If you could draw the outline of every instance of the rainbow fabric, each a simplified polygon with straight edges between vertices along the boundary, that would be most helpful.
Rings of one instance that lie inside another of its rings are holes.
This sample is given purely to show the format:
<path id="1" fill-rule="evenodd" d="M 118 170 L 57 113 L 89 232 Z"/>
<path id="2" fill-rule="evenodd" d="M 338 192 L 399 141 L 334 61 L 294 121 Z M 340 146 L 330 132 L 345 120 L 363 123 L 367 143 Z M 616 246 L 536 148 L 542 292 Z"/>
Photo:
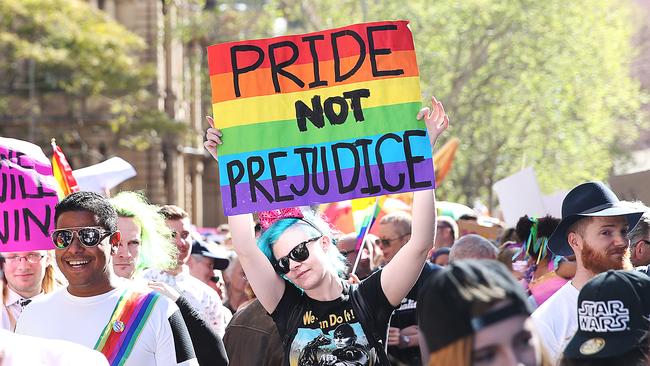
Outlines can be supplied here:
<path id="1" fill-rule="evenodd" d="M 79 190 L 76 180 L 72 174 L 72 170 L 67 160 L 60 147 L 56 145 L 55 139 L 52 139 L 51 143 L 53 151 L 52 162 L 52 166 L 53 174 L 60 187 L 59 198 L 63 199 L 70 194 Z"/>
<path id="2" fill-rule="evenodd" d="M 353 218 L 355 222 L 355 228 L 357 233 L 356 252 L 360 249 L 364 238 L 372 226 L 380 211 L 380 197 L 376 198 L 366 198 L 356 199 L 351 201 Z M 385 197 L 381 197 L 381 201 L 385 201 Z"/>
<path id="3" fill-rule="evenodd" d="M 103 330 L 94 348 L 105 356 L 111 366 L 124 365 L 128 358 L 153 308 L 161 295 L 156 292 L 151 292 L 146 294 L 125 290 L 118 301 L 111 316 L 110 321 Z"/>
<path id="4" fill-rule="evenodd" d="M 431 149 L 424 124 L 416 119 L 421 103 L 418 69 L 412 36 L 406 21 L 359 24 L 315 33 L 214 45 L 207 48 L 215 125 L 223 131 L 223 145 L 219 146 L 219 168 L 222 199 L 226 215 L 329 202 L 408 191 L 433 188 L 435 184 Z"/>

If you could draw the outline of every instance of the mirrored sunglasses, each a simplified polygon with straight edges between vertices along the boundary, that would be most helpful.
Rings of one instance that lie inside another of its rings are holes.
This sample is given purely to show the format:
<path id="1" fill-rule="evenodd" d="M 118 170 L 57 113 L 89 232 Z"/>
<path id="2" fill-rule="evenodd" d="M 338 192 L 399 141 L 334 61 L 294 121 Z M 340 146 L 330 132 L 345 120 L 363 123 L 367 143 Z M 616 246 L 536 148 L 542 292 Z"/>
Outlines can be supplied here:
<path id="1" fill-rule="evenodd" d="M 295 246 L 287 255 L 276 260 L 273 264 L 274 268 L 278 274 L 285 275 L 290 271 L 290 259 L 298 262 L 302 262 L 309 258 L 309 250 L 306 245 L 322 238 L 322 234 L 321 236 L 315 237 L 302 242 Z"/>
<path id="2" fill-rule="evenodd" d="M 67 247 L 72 243 L 75 234 L 82 245 L 86 247 L 93 247 L 97 245 L 105 238 L 113 233 L 98 227 L 83 227 L 79 228 L 73 228 L 59 229 L 52 232 L 51 237 L 54 244 L 58 249 L 63 249 Z"/>

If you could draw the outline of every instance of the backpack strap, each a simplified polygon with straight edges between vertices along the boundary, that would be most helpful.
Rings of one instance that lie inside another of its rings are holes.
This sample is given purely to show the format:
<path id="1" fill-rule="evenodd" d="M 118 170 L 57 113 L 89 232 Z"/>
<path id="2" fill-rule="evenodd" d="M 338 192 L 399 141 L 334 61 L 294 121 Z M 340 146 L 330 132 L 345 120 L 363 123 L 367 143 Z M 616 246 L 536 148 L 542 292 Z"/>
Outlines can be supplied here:
<path id="1" fill-rule="evenodd" d="M 359 290 L 359 284 L 348 284 L 344 281 L 344 291 L 347 290 L 351 300 L 352 306 L 364 332 L 369 336 L 369 342 L 377 352 L 379 359 L 379 365 L 391 365 L 387 355 L 387 344 L 383 344 L 388 334 L 378 334 L 375 327 L 371 326 L 377 322 L 373 314 L 369 308 L 365 300 Z"/>

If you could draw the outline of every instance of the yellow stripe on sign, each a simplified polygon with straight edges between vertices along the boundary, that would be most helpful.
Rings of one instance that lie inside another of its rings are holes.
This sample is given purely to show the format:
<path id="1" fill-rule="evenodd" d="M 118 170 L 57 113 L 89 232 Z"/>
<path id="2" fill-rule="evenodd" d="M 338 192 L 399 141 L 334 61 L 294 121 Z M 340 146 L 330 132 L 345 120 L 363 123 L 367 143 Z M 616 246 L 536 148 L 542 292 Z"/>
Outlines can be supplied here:
<path id="1" fill-rule="evenodd" d="M 406 77 L 404 78 L 395 78 L 343 85 L 309 91 L 296 92 L 292 93 L 271 95 L 233 100 L 213 104 L 213 110 L 216 127 L 224 128 L 261 123 L 272 121 L 287 120 L 295 118 L 295 103 L 299 100 L 303 102 L 311 109 L 312 105 L 312 97 L 319 95 L 323 104 L 328 97 L 343 96 L 344 92 L 360 89 L 367 89 L 371 92 L 369 97 L 360 99 L 362 108 L 369 108 L 387 105 L 421 101 L 419 77 Z M 338 106 L 334 105 L 334 110 L 338 112 Z M 351 99 L 346 99 L 349 106 Z M 353 113 L 350 108 L 349 113 Z"/>

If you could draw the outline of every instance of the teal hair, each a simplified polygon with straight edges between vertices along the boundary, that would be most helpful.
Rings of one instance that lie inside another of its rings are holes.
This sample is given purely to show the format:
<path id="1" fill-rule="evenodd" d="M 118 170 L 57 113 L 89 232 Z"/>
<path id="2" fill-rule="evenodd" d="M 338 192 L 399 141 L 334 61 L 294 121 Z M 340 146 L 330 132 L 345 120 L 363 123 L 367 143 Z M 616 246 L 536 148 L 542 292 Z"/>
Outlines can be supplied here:
<path id="1" fill-rule="evenodd" d="M 110 201 L 120 217 L 132 218 L 141 229 L 141 242 L 140 246 L 139 257 L 135 265 L 135 272 L 136 274 L 145 269 L 150 268 L 156 268 L 164 270 L 171 269 L 176 266 L 177 249 L 172 240 L 172 235 L 171 231 L 166 224 L 164 218 L 158 213 L 159 207 L 148 203 L 145 197 L 140 193 L 128 191 L 124 191 L 111 198 Z"/>
<path id="2" fill-rule="evenodd" d="M 332 244 L 330 248 L 326 253 L 325 267 L 333 273 L 342 278 L 346 278 L 345 277 L 347 267 L 345 258 L 337 249 L 333 241 L 334 235 L 333 231 L 329 224 L 317 215 L 312 212 L 303 212 L 304 219 L 291 218 L 281 219 L 275 222 L 258 238 L 257 243 L 258 246 L 272 264 L 276 260 L 273 254 L 272 248 L 282 234 L 291 228 L 298 228 L 308 235 L 313 236 L 322 235 L 327 236 L 332 240 Z"/>

